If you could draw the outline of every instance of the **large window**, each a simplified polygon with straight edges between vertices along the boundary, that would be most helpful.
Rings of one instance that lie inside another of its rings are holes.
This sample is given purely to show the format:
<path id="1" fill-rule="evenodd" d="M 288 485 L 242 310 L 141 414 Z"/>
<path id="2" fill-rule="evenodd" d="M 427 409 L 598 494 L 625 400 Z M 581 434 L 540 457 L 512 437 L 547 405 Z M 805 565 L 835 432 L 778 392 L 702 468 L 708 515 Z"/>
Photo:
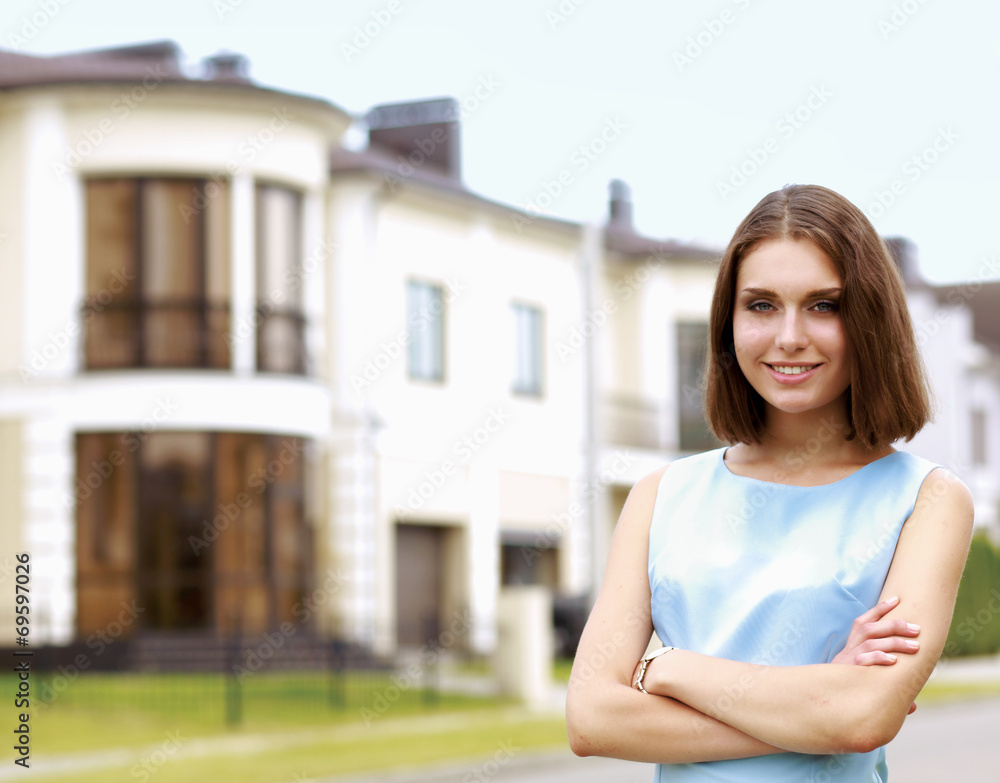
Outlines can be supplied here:
<path id="1" fill-rule="evenodd" d="M 410 280 L 407 289 L 407 328 L 409 332 L 408 361 L 410 379 L 441 382 L 444 378 L 444 303 L 442 287 L 436 285 Z"/>
<path id="2" fill-rule="evenodd" d="M 305 518 L 305 442 L 299 438 L 243 433 L 176 432 L 81 433 L 77 438 L 77 477 L 74 501 L 77 509 L 77 630 L 81 638 L 104 628 L 128 606 L 138 606 L 134 630 L 194 630 L 259 633 L 286 622 L 297 622 L 295 607 L 311 587 L 311 537 Z"/>
<path id="3" fill-rule="evenodd" d="M 512 303 L 511 308 L 513 323 L 514 347 L 514 358 L 512 378 L 512 391 L 517 394 L 535 396 L 541 396 L 543 389 L 543 334 L 542 313 L 540 309 L 526 304 Z"/>
<path id="4" fill-rule="evenodd" d="M 87 258 L 84 363 L 88 369 L 135 367 L 185 367 L 228 368 L 231 360 L 227 336 L 229 325 L 229 197 L 226 183 L 196 179 L 107 178 L 86 181 L 86 246 Z"/>
<path id="5" fill-rule="evenodd" d="M 256 192 L 257 249 L 257 368 L 262 371 L 301 374 L 306 372 L 305 329 L 301 259 L 301 196 L 294 191 L 273 185 L 258 185 Z"/>
<path id="6" fill-rule="evenodd" d="M 704 323 L 678 323 L 676 327 L 676 338 L 678 369 L 679 448 L 683 451 L 700 451 L 716 447 L 718 443 L 707 425 L 704 414 L 704 383 L 703 378 L 708 341 L 708 326 Z"/>

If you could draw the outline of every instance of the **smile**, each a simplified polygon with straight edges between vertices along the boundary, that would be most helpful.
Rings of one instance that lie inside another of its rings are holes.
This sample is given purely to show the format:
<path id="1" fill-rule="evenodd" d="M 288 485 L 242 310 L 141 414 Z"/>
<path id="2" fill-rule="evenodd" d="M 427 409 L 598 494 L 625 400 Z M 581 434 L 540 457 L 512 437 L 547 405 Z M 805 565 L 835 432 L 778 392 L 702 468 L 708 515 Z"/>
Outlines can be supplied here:
<path id="1" fill-rule="evenodd" d="M 768 366 L 773 370 L 785 375 L 798 375 L 809 371 L 819 366 L 818 364 L 810 365 L 788 366 L 769 365 Z"/>

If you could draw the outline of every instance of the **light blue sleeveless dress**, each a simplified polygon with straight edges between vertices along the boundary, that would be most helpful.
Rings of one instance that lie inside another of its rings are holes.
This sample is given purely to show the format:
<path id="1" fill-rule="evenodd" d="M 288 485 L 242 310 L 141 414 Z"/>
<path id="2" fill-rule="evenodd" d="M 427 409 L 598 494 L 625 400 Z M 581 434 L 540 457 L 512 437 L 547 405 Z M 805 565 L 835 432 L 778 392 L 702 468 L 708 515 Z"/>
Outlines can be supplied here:
<path id="1" fill-rule="evenodd" d="M 829 485 L 806 487 L 777 484 L 736 475 L 724 464 L 724 447 L 673 462 L 659 483 L 650 529 L 648 565 L 654 629 L 662 643 L 718 657 L 759 664 L 798 665 L 828 662 L 844 648 L 853 620 L 878 602 L 902 525 L 912 511 L 922 482 L 937 465 L 898 450 Z M 866 754 L 812 755 L 792 753 L 714 762 L 657 765 L 654 781 L 759 783 L 885 783 L 888 779 L 884 747 Z"/>

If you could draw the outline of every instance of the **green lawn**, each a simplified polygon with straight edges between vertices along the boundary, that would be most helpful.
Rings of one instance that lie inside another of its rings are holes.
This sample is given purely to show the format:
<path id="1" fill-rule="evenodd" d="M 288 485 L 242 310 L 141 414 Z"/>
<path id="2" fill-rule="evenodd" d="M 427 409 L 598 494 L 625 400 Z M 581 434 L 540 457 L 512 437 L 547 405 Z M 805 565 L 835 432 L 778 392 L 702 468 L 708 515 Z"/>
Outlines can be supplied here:
<path id="1" fill-rule="evenodd" d="M 227 691 L 221 675 L 87 675 L 65 685 L 51 704 L 31 711 L 32 780 L 84 783 L 112 780 L 152 780 L 156 783 L 233 780 L 243 783 L 285 783 L 439 761 L 466 762 L 472 775 L 476 758 L 504 762 L 526 751 L 566 746 L 564 720 L 560 713 L 530 713 L 504 700 L 431 694 L 418 687 L 402 687 L 382 673 L 331 681 L 319 674 L 260 674 L 242 687 L 242 721 L 234 726 L 226 723 Z M 922 705 L 1000 694 L 1000 683 L 928 683 L 917 702 Z M 558 661 L 553 668 L 554 680 L 565 683 L 571 662 Z M 0 689 L 12 693 L 13 678 L 1 676 Z M 35 693 L 45 693 L 46 679 L 32 680 Z"/>
<path id="2" fill-rule="evenodd" d="M 452 759 L 494 757 L 502 761 L 525 750 L 566 745 L 562 714 L 531 714 L 504 700 L 435 693 L 385 674 L 367 673 L 334 681 L 319 673 L 262 673 L 246 680 L 239 692 L 241 721 L 230 725 L 226 720 L 234 691 L 221 674 L 103 675 L 87 673 L 71 683 L 37 676 L 31 680 L 35 703 L 31 715 L 32 780 L 61 781 L 153 780 L 157 783 L 234 780 L 244 783 L 277 783 Z M 15 686 L 12 676 L 0 676 L 0 691 L 12 693 Z"/>
<path id="3" fill-rule="evenodd" d="M 996 696 L 1000 696 L 1000 682 L 972 682 L 968 683 L 938 682 L 931 681 L 926 684 L 917 698 L 917 705 L 929 705 L 951 701 L 957 701 Z"/>
<path id="4" fill-rule="evenodd" d="M 89 771 L 82 769 L 92 754 L 84 754 L 67 774 L 46 775 L 46 762 L 60 760 L 46 745 L 60 732 L 78 730 L 97 738 L 116 733 L 127 720 L 107 722 L 97 715 L 89 728 L 71 723 L 39 726 L 33 740 L 36 760 L 33 780 L 102 783 L 109 780 L 143 779 L 155 771 L 155 783 L 238 780 L 242 783 L 278 783 L 426 763 L 472 759 L 509 759 L 527 750 L 565 746 L 565 730 L 561 715 L 534 716 L 504 705 L 460 710 L 440 710 L 418 719 L 391 717 L 367 727 L 361 722 L 295 730 L 287 726 L 264 731 L 248 727 L 224 733 L 199 734 L 193 724 L 180 722 L 169 728 L 160 727 L 140 747 L 134 747 L 112 767 L 102 766 Z M 470 773 L 477 762 L 469 761 Z"/>

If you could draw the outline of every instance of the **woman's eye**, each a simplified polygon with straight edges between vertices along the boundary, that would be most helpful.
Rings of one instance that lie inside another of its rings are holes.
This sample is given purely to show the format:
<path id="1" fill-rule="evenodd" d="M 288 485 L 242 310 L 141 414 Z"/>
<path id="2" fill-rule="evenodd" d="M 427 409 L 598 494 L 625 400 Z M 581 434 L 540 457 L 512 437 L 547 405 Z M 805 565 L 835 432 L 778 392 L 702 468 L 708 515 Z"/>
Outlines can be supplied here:
<path id="1" fill-rule="evenodd" d="M 747 310 L 758 312 L 763 312 L 772 308 L 769 302 L 763 301 L 754 301 L 747 306 Z"/>
<path id="2" fill-rule="evenodd" d="M 820 301 L 822 302 L 817 302 L 814 306 L 815 309 L 820 312 L 835 312 L 838 310 L 838 306 L 836 302 L 826 301 Z"/>

